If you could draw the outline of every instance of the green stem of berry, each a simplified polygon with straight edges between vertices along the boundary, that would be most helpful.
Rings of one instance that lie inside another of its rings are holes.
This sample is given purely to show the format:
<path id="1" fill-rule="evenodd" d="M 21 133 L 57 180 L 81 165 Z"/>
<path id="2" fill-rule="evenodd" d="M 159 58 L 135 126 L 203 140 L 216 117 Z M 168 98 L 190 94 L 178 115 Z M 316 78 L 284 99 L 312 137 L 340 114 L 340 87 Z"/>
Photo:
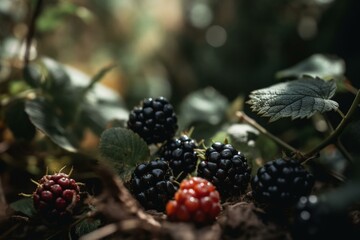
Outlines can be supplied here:
<path id="1" fill-rule="evenodd" d="M 304 157 L 303 162 L 305 162 L 307 158 L 309 158 L 317 153 L 332 142 L 336 141 L 339 136 L 350 121 L 357 108 L 359 103 L 360 103 L 360 91 L 358 91 L 356 96 L 349 110 L 340 123 L 332 133 L 322 142 L 320 144 L 304 154 Z"/>
<path id="2" fill-rule="evenodd" d="M 236 114 L 240 121 L 246 122 L 247 123 L 258 130 L 258 131 L 267 136 L 280 146 L 285 149 L 286 149 L 291 152 L 298 152 L 300 151 L 296 149 L 288 144 L 269 132 L 263 127 L 260 125 L 253 119 L 248 116 L 243 112 L 238 111 Z"/>

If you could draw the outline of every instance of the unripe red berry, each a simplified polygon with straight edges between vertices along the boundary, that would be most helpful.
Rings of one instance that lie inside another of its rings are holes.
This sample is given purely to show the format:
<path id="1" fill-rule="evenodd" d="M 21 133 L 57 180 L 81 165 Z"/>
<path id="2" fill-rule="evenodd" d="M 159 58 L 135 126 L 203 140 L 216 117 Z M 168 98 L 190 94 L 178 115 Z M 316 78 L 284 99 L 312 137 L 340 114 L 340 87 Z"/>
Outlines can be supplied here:
<path id="1" fill-rule="evenodd" d="M 219 194 L 213 185 L 208 181 L 204 179 L 198 177 L 194 177 L 187 180 L 183 180 L 180 185 L 180 189 L 176 192 L 175 196 L 175 200 L 169 201 L 166 207 L 167 216 L 170 220 L 177 221 L 194 222 L 200 224 L 210 223 L 214 221 L 220 212 L 221 211 L 220 198 Z"/>
<path id="2" fill-rule="evenodd" d="M 42 215 L 47 218 L 51 218 L 54 220 L 58 220 L 57 218 L 64 219 L 62 218 L 71 216 L 72 212 L 77 205 L 80 200 L 80 189 L 78 185 L 75 180 L 70 178 L 67 174 L 61 173 L 55 173 L 57 174 L 43 176 L 39 181 L 39 185 L 33 194 L 33 202 L 36 210 Z"/>

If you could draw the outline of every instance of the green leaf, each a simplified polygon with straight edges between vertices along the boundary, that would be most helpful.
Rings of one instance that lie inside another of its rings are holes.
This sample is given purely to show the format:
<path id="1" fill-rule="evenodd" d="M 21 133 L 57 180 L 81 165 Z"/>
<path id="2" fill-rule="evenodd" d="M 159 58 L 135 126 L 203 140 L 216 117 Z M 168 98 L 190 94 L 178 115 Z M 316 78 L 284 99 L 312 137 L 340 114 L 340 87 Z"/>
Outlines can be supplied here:
<path id="1" fill-rule="evenodd" d="M 66 150 L 72 152 L 76 152 L 76 150 L 72 143 L 70 142 L 70 138 L 66 132 L 64 127 L 60 120 L 59 116 L 57 116 L 52 105 L 44 99 L 38 98 L 39 99 L 30 100 L 26 101 L 25 106 L 25 111 L 29 116 L 32 123 L 41 131 L 46 135 L 55 143 Z"/>
<path id="2" fill-rule="evenodd" d="M 91 80 L 89 85 L 84 89 L 84 93 L 85 93 L 89 90 L 93 88 L 95 84 L 101 80 L 107 73 L 115 67 L 117 66 L 115 65 L 112 65 L 105 67 L 100 70 Z"/>
<path id="3" fill-rule="evenodd" d="M 20 212 L 30 217 L 34 216 L 36 214 L 36 210 L 34 208 L 33 203 L 33 199 L 29 197 L 27 197 L 14 202 L 10 204 L 10 207 L 17 212 Z"/>
<path id="4" fill-rule="evenodd" d="M 229 104 L 228 100 L 222 95 L 214 89 L 210 87 L 203 89 L 192 93 L 185 98 L 180 107 L 179 121 L 181 125 L 184 129 L 195 122 L 204 122 L 208 123 L 212 125 L 216 125 L 220 123 L 224 118 L 226 114 L 226 109 L 228 108 Z"/>
<path id="5" fill-rule="evenodd" d="M 86 220 L 82 221 L 75 226 L 75 232 L 79 237 L 86 234 L 91 232 L 95 230 L 101 225 L 101 221 L 98 219 L 84 219 Z"/>
<path id="6" fill-rule="evenodd" d="M 285 78 L 300 77 L 304 75 L 315 77 L 319 77 L 324 79 L 328 79 L 335 78 L 343 76 L 345 69 L 345 64 L 343 60 L 339 58 L 335 57 L 330 57 L 325 55 L 319 54 L 315 54 L 294 66 L 276 73 L 276 78 Z"/>
<path id="7" fill-rule="evenodd" d="M 25 103 L 23 99 L 16 99 L 6 106 L 4 113 L 5 121 L 6 124 L 9 128 L 16 139 L 21 139 L 29 141 L 33 139 L 36 133 L 36 130 L 33 124 L 30 122 L 28 114 L 25 111 Z"/>
<path id="8" fill-rule="evenodd" d="M 140 136 L 136 134 L 132 131 L 128 129 L 122 128 L 111 128 L 104 131 L 101 137 L 99 146 L 101 155 L 107 159 L 112 163 L 118 174 L 122 177 L 126 177 L 127 173 L 133 169 L 138 164 L 146 161 L 149 159 L 150 155 L 148 147 L 146 143 Z"/>
<path id="9" fill-rule="evenodd" d="M 23 73 L 25 81 L 31 86 L 35 88 L 41 87 L 43 75 L 41 71 L 41 66 L 40 68 L 39 64 L 33 63 L 29 63 L 31 64 L 26 65 L 23 70 Z"/>
<path id="10" fill-rule="evenodd" d="M 250 99 L 248 102 L 251 106 L 252 110 L 265 117 L 270 117 L 270 121 L 275 121 L 281 118 L 290 117 L 292 119 L 310 117 L 317 112 L 324 112 L 334 110 L 338 108 L 338 103 L 329 99 L 335 94 L 336 88 L 335 80 L 325 81 L 318 78 L 305 77 L 297 80 L 277 84 L 267 88 L 253 91 L 250 95 Z"/>

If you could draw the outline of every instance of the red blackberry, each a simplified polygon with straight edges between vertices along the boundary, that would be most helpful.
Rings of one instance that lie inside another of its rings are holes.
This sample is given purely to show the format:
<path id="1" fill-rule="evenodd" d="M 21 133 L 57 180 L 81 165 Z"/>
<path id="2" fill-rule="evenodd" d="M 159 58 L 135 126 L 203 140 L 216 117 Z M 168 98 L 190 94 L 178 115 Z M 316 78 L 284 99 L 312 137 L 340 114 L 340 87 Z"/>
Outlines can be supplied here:
<path id="1" fill-rule="evenodd" d="M 306 197 L 301 197 L 296 207 L 294 221 L 292 229 L 292 235 L 294 239 L 299 240 L 334 239 L 358 239 L 353 237 L 350 220 L 347 217 L 346 211 L 338 209 L 335 205 L 331 207 L 329 203 L 313 195 Z"/>
<path id="2" fill-rule="evenodd" d="M 135 197 L 145 209 L 154 209 L 160 211 L 164 211 L 166 203 L 173 197 L 178 187 L 171 181 L 171 173 L 167 162 L 163 160 L 158 159 L 149 162 L 138 165 L 135 169 L 132 175 L 130 182 L 130 189 L 132 193 Z"/>
<path id="3" fill-rule="evenodd" d="M 179 176 L 178 181 L 180 181 L 195 170 L 197 162 L 197 153 L 194 151 L 197 146 L 195 141 L 187 136 L 184 135 L 177 139 L 169 140 L 163 147 L 160 151 L 160 156 L 169 163 L 169 165 L 173 172 L 174 176 Z"/>
<path id="4" fill-rule="evenodd" d="M 128 128 L 132 130 L 138 134 L 149 144 L 156 143 L 160 143 L 172 138 L 175 134 L 178 127 L 177 122 L 177 118 L 172 106 L 164 97 L 160 97 L 155 99 L 149 98 L 143 100 L 140 106 L 134 108 L 130 113 L 128 123 L 127 121 Z"/>
<path id="5" fill-rule="evenodd" d="M 211 147 L 206 150 L 205 155 L 205 160 L 201 161 L 198 167 L 198 176 L 204 178 L 208 180 L 215 185 L 223 199 L 232 196 L 237 196 L 244 192 L 247 187 L 250 180 L 250 173 L 251 169 L 248 165 L 247 160 L 243 154 L 235 149 L 231 144 L 225 144 L 218 142 L 214 142 Z"/>
<path id="6" fill-rule="evenodd" d="M 52 219 L 63 219 L 71 216 L 74 209 L 77 205 L 80 200 L 79 192 L 80 192 L 79 186 L 74 179 L 70 178 L 69 175 L 62 173 L 58 173 L 51 175 L 46 175 L 41 178 L 38 183 L 38 187 L 33 194 L 33 201 L 35 208 L 39 213 L 45 217 L 48 217 Z"/>
<path id="7" fill-rule="evenodd" d="M 166 210 L 168 218 L 173 221 L 195 222 L 201 224 L 209 223 L 213 222 L 221 211 L 221 207 L 219 197 L 219 193 L 211 183 L 204 179 L 197 177 L 192 177 L 192 178 L 183 180 L 180 185 L 180 189 L 176 192 L 175 196 L 175 200 L 169 201 L 166 207 Z"/>
<path id="8" fill-rule="evenodd" d="M 264 166 L 258 169 L 257 173 L 253 178 L 251 183 L 253 196 L 258 203 L 263 203 L 270 204 L 270 206 L 289 205 L 294 203 L 302 196 L 310 194 L 314 182 L 313 177 L 299 162 L 293 159 L 287 160 L 281 158 L 276 160 L 267 162 Z"/>

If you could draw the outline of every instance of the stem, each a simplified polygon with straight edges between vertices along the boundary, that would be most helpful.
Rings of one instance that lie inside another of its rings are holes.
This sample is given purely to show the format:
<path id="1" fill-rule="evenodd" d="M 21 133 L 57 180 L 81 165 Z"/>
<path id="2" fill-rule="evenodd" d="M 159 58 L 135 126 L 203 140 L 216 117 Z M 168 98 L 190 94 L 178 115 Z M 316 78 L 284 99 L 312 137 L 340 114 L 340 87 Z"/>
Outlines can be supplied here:
<path id="1" fill-rule="evenodd" d="M 360 91 L 358 91 L 354 100 L 350 108 L 347 113 L 332 134 L 328 136 L 325 140 L 308 152 L 304 154 L 304 159 L 301 161 L 306 161 L 304 160 L 311 157 L 314 155 L 329 144 L 337 139 L 340 134 L 341 134 L 345 127 L 349 122 L 352 116 L 355 112 L 360 101 Z"/>
<path id="2" fill-rule="evenodd" d="M 345 116 L 345 114 L 338 108 L 337 107 L 336 111 L 343 119 Z"/>
<path id="3" fill-rule="evenodd" d="M 295 153 L 300 151 L 296 149 L 288 144 L 269 132 L 255 121 L 255 120 L 246 115 L 244 112 L 238 111 L 236 114 L 237 117 L 241 120 L 247 123 L 258 130 L 260 132 L 265 135 L 271 139 L 280 146 L 286 149 L 291 152 L 293 152 Z"/>
<path id="4" fill-rule="evenodd" d="M 28 33 L 26 39 L 26 45 L 24 59 L 25 66 L 29 64 L 30 51 L 31 43 L 35 33 L 36 23 L 37 18 L 40 16 L 42 3 L 43 3 L 43 0 L 38 0 L 35 7 L 34 13 L 32 17 L 30 22 L 29 27 Z"/>

